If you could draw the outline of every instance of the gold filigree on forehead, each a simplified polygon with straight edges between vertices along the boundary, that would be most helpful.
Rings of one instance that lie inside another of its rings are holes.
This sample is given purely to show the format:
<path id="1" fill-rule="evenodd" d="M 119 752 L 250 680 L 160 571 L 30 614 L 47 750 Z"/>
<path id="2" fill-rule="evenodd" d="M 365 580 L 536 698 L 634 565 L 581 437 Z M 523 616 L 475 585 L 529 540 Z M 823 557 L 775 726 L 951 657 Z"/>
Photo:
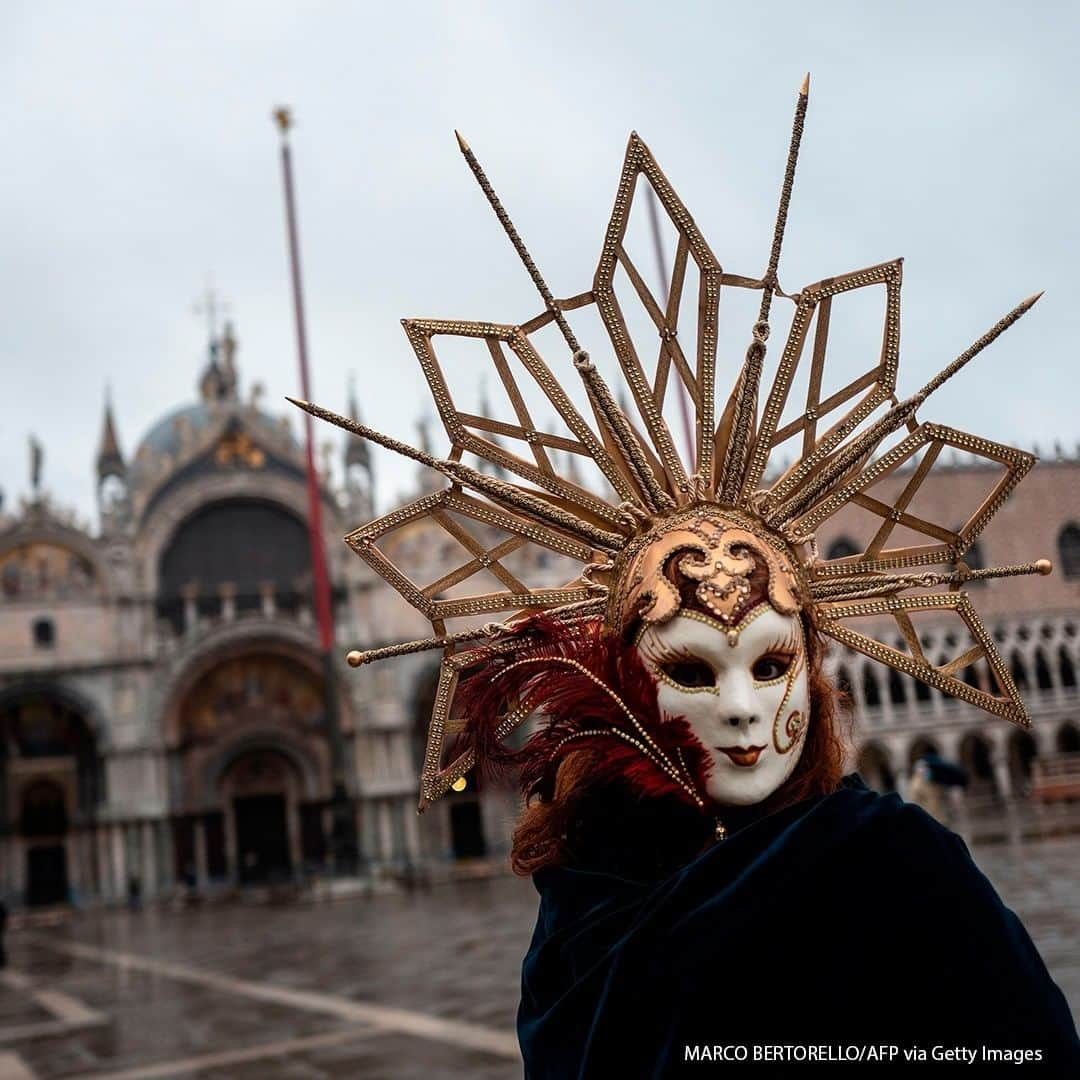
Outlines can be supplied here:
<path id="1" fill-rule="evenodd" d="M 766 601 L 781 615 L 795 615 L 801 610 L 800 589 L 793 558 L 783 555 L 747 528 L 726 518 L 719 507 L 702 506 L 688 519 L 658 528 L 621 572 L 629 584 L 620 597 L 618 610 L 608 613 L 616 626 L 630 627 L 638 620 L 648 623 L 665 623 L 684 608 L 682 584 L 692 587 L 693 602 L 715 617 L 725 630 L 735 627 L 748 611 Z M 754 573 L 765 575 L 765 591 L 756 593 L 752 581 Z"/>
<path id="2" fill-rule="evenodd" d="M 641 137 L 630 136 L 596 270 L 584 290 L 557 300 L 527 249 L 471 148 L 459 135 L 460 149 L 544 303 L 542 312 L 524 322 L 406 319 L 405 326 L 449 445 L 442 457 L 304 401 L 300 408 L 434 470 L 448 485 L 350 533 L 349 546 L 432 623 L 431 637 L 348 654 L 353 666 L 431 648 L 445 652 L 421 779 L 420 809 L 446 792 L 473 764 L 471 752 L 443 761 L 460 660 L 470 640 L 511 641 L 520 619 L 543 611 L 559 619 L 601 620 L 618 633 L 685 613 L 684 594 L 728 633 L 758 606 L 811 617 L 821 632 L 929 685 L 1025 726 L 1029 719 L 997 648 L 961 590 L 966 581 L 1051 571 L 1048 560 L 972 571 L 962 558 L 1035 461 L 1031 454 L 917 418 L 924 401 L 1033 307 L 1038 294 L 1020 303 L 908 398 L 899 397 L 901 259 L 823 278 L 791 294 L 779 288 L 779 262 L 808 102 L 809 80 L 800 87 L 768 262 L 761 276 L 727 272 Z M 1004 468 L 988 470 L 986 495 L 967 522 L 927 520 L 913 512 L 918 492 L 951 446 Z M 885 301 L 880 348 L 843 386 L 829 387 L 830 328 L 854 305 L 874 294 Z M 723 292 L 755 293 L 760 301 L 740 370 L 726 399 L 717 397 L 717 355 Z M 422 522 L 461 557 L 423 581 L 393 544 L 393 534 Z M 922 654 L 911 619 L 925 613 L 964 621 L 976 646 L 935 664 Z M 816 531 L 836 514 L 852 508 L 870 517 L 862 551 L 836 559 L 817 558 Z M 657 292 L 637 246 L 651 196 L 675 241 Z M 445 361 L 449 348 L 489 365 L 491 384 L 504 394 L 503 409 L 467 409 L 476 381 Z M 773 300 L 792 303 L 791 323 L 768 387 L 763 382 Z M 611 384 L 581 346 L 571 322 L 581 308 L 600 316 L 595 346 L 617 373 Z M 905 653 L 853 628 L 870 614 L 894 620 L 908 647 Z M 570 357 L 544 358 L 538 336 L 551 326 L 561 335 Z M 1000 693 L 974 692 L 961 674 L 975 662 L 990 668 L 979 680 Z M 548 559 L 566 559 L 575 568 L 553 588 Z M 686 454 L 668 424 L 686 405 Z M 903 470 L 908 482 L 890 494 L 875 485 Z M 589 409 L 578 410 L 566 379 L 578 380 Z M 898 527 L 916 539 L 887 546 Z M 790 716 L 782 722 L 788 736 L 805 729 Z M 480 624 L 499 611 L 508 621 Z"/>

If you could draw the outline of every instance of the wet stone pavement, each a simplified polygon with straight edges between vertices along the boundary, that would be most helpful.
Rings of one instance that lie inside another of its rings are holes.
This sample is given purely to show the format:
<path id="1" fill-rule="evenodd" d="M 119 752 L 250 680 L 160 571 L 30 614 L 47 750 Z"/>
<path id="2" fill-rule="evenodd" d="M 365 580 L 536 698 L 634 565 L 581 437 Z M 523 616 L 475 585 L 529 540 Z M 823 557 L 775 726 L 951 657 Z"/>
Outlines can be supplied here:
<path id="1" fill-rule="evenodd" d="M 0 974 L 0 1079 L 202 1077 L 220 1080 L 350 1077 L 395 1080 L 424 1077 L 464 1077 L 491 1080 L 522 1076 L 513 1031 L 521 959 L 531 935 L 537 900 L 532 884 L 507 875 L 440 885 L 428 890 L 326 904 L 211 906 L 185 911 L 109 912 L 79 915 L 57 926 L 11 933 L 9 968 Z M 1020 915 L 1076 1014 L 1080 1008 L 1080 837 L 974 848 L 975 857 L 1008 904 Z"/>

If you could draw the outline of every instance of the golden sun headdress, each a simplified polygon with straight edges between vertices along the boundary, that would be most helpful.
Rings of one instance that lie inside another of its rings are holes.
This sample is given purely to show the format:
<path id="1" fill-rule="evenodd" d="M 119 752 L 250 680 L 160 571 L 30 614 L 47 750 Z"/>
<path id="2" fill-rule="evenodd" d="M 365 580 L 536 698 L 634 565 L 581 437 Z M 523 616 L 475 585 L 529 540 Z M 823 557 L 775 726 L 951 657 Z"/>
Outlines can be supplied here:
<path id="1" fill-rule="evenodd" d="M 449 738 L 462 727 L 452 708 L 460 674 L 492 654 L 492 644 L 523 618 L 544 612 L 569 624 L 599 622 L 618 632 L 635 620 L 665 621 L 680 608 L 669 567 L 694 585 L 698 600 L 723 623 L 738 619 L 754 564 L 766 567 L 770 602 L 781 611 L 809 611 L 825 636 L 1021 727 L 1030 724 L 1013 679 L 962 586 L 968 581 L 1051 571 L 1048 561 L 995 568 L 969 568 L 963 557 L 1036 459 L 1014 448 L 916 417 L 928 397 L 1031 308 L 1037 295 L 1018 305 L 914 394 L 901 400 L 894 393 L 899 359 L 901 259 L 823 279 L 789 295 L 780 289 L 777 273 L 808 98 L 808 78 L 800 89 L 769 259 L 761 278 L 726 272 L 641 138 L 631 134 L 592 288 L 565 299 L 554 298 L 468 144 L 458 135 L 460 149 L 544 301 L 544 311 L 521 324 L 409 318 L 403 322 L 451 444 L 442 459 L 308 402 L 295 402 L 313 415 L 434 469 L 448 485 L 351 532 L 345 541 L 432 624 L 432 637 L 348 654 L 352 666 L 433 648 L 443 653 L 421 779 L 420 810 L 460 783 L 475 763 L 472 749 L 445 761 Z M 965 522 L 936 522 L 915 512 L 918 492 L 948 446 L 991 463 L 985 497 Z M 850 305 L 876 291 L 885 308 L 880 348 L 870 365 L 831 391 L 824 380 L 831 331 Z M 423 518 L 462 548 L 462 564 L 426 584 L 388 555 L 384 541 Z M 453 345 L 474 347 L 506 393 L 510 420 L 464 411 L 442 353 Z M 758 312 L 729 398 L 717 416 L 715 388 L 727 297 L 760 293 Z M 864 550 L 823 559 L 814 535 L 834 515 L 853 510 L 874 524 Z M 662 218 L 672 249 L 659 292 L 651 288 L 631 242 L 642 216 L 651 214 L 658 251 Z M 915 620 L 934 614 L 956 619 L 954 656 L 932 660 L 923 653 Z M 616 380 L 605 380 L 569 323 L 598 316 L 617 366 Z M 786 339 L 763 389 L 772 306 L 777 297 L 792 304 Z M 525 572 L 553 557 L 576 566 L 559 585 L 528 585 Z M 557 376 L 541 355 L 539 340 L 557 329 L 570 353 Z M 502 739 L 530 716 L 524 703 L 499 720 Z M 689 402 L 687 453 L 679 455 L 674 431 Z M 907 480 L 889 497 L 878 486 L 898 474 Z M 480 623 L 495 612 L 516 612 L 503 624 Z M 581 478 L 579 465 L 595 465 L 593 482 Z"/>

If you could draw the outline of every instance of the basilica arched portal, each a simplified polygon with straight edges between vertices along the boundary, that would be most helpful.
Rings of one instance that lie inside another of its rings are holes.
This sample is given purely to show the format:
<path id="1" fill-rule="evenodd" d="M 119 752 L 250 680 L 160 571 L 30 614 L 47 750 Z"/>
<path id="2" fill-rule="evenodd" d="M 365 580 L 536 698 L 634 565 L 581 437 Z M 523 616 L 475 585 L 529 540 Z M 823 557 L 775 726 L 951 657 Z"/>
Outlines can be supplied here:
<path id="1" fill-rule="evenodd" d="M 91 867 L 96 811 L 103 795 L 102 770 L 95 737 L 85 709 L 60 687 L 29 685 L 10 689 L 0 701 L 0 850 L 7 889 L 33 907 L 67 902 L 73 890 L 90 892 L 96 885 Z"/>
<path id="2" fill-rule="evenodd" d="M 323 711 L 323 687 L 317 659 L 285 643 L 262 642 L 239 645 L 220 655 L 204 659 L 183 683 L 167 721 L 173 804 L 182 810 L 173 822 L 176 875 L 190 886 L 203 886 L 215 880 L 243 884 L 272 883 L 324 866 L 328 851 L 330 780 Z"/>

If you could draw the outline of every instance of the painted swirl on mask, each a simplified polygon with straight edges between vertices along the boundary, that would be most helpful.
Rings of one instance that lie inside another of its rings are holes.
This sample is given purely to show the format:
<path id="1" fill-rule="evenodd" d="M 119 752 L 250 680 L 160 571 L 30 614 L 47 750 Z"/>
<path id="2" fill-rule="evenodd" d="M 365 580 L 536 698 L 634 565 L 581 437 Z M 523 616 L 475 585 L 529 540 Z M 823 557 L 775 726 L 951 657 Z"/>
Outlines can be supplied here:
<path id="1" fill-rule="evenodd" d="M 807 719 L 799 709 L 788 711 L 788 704 L 805 661 L 805 644 L 802 633 L 801 623 L 797 622 L 799 638 L 799 645 L 795 659 L 789 668 L 787 682 L 784 694 L 774 716 L 772 727 L 772 743 L 775 750 L 780 754 L 790 753 L 805 734 L 807 726 Z M 781 741 L 781 718 L 787 713 L 783 723 L 783 741 Z"/>

